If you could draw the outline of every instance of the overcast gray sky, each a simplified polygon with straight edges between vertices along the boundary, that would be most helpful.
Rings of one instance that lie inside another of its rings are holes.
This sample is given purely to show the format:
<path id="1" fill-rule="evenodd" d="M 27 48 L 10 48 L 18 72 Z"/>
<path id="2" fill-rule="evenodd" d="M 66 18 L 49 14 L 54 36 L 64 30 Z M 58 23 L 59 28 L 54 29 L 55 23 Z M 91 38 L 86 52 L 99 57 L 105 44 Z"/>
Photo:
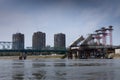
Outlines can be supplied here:
<path id="1" fill-rule="evenodd" d="M 120 0 L 0 0 L 0 41 L 11 41 L 12 39 L 12 34 L 17 33 L 15 32 L 20 32 L 24 34 L 25 34 L 25 45 L 27 46 L 31 46 L 32 44 L 32 36 L 34 32 L 39 31 L 45 32 L 47 37 L 47 45 L 49 45 L 53 46 L 54 34 L 59 33 L 65 33 L 66 35 L 67 46 L 68 46 L 75 40 L 80 36 L 82 35 L 86 36 L 87 34 L 92 33 L 97 29 L 98 29 L 104 26 L 107 27 L 110 25 L 114 26 L 113 37 L 113 44 L 116 45 L 120 45 L 120 4 Z"/>

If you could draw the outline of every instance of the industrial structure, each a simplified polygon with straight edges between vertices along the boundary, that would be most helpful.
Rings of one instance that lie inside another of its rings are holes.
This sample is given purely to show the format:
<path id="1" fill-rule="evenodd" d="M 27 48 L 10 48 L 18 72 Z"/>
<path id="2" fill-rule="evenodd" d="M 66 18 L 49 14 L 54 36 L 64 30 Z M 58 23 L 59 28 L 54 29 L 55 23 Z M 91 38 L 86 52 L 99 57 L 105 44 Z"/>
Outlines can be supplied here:
<path id="1" fill-rule="evenodd" d="M 114 48 L 116 48 L 116 46 L 113 46 L 112 43 L 112 36 L 113 26 L 109 26 L 108 28 L 104 27 L 102 27 L 102 28 L 95 31 L 94 33 L 90 34 L 85 38 L 82 36 L 81 36 L 75 41 L 71 44 L 69 50 L 70 52 L 68 54 L 68 58 L 74 58 L 72 57 L 79 58 L 83 58 L 81 59 L 86 58 L 105 58 L 106 54 L 108 54 L 114 52 Z M 107 44 L 107 36 L 109 36 L 109 44 Z"/>
<path id="2" fill-rule="evenodd" d="M 66 49 L 66 38 L 65 34 L 61 33 L 57 33 L 59 34 L 55 34 L 54 37 L 54 49 Z"/>
<path id="3" fill-rule="evenodd" d="M 24 49 L 24 34 L 20 33 L 15 33 L 17 34 L 13 34 L 12 39 L 12 49 L 16 49 L 19 50 Z"/>
<path id="4" fill-rule="evenodd" d="M 40 50 L 45 48 L 46 44 L 46 34 L 42 32 L 38 31 L 39 32 L 35 32 L 33 35 L 32 40 L 32 49 L 36 50 Z"/>

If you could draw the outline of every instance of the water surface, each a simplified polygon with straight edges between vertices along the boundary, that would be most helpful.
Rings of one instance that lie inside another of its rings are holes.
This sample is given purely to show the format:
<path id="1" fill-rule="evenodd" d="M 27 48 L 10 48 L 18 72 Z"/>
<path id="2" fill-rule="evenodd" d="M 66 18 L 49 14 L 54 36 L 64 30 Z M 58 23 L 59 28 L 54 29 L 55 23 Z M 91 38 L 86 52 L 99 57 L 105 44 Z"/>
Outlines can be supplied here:
<path id="1" fill-rule="evenodd" d="M 120 60 L 106 59 L 83 59 L 77 60 L 59 59 L 41 59 L 37 60 L 0 60 L 0 80 L 119 80 L 120 74 Z"/>

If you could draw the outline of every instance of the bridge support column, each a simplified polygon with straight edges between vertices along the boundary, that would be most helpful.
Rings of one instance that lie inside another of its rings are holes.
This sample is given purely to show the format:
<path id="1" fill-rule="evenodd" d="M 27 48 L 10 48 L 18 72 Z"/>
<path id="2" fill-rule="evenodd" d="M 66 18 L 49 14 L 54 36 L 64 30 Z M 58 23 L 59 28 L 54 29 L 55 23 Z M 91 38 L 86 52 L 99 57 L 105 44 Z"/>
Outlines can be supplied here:
<path id="1" fill-rule="evenodd" d="M 80 54 L 78 50 L 77 53 L 77 59 L 79 59 L 80 55 L 78 54 Z"/>
<path id="2" fill-rule="evenodd" d="M 26 60 L 27 56 L 27 52 L 21 52 L 19 58 L 19 60 L 24 60 L 22 59 Z"/>
<path id="3" fill-rule="evenodd" d="M 73 59 L 73 52 L 71 51 L 67 54 L 68 58 L 69 59 Z"/>

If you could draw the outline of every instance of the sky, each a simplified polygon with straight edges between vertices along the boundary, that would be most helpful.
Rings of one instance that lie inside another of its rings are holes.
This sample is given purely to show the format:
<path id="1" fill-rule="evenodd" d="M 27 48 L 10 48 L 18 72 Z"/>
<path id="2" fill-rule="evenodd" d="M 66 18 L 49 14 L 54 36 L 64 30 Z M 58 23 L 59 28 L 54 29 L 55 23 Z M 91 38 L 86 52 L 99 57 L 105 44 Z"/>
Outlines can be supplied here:
<path id="1" fill-rule="evenodd" d="M 74 41 L 82 35 L 86 37 L 88 34 L 93 33 L 96 29 L 100 29 L 102 27 L 107 27 L 111 25 L 114 26 L 113 35 L 113 45 L 120 45 L 120 35 L 119 37 L 120 31 L 120 0 L 0 0 L 0 41 L 12 41 L 12 34 L 18 33 L 19 32 L 24 34 L 25 36 L 25 46 L 28 47 L 32 46 L 32 37 L 33 33 L 38 31 L 45 32 L 46 34 L 46 45 L 50 45 L 53 46 L 54 44 L 54 34 L 61 33 L 67 34 L 66 35 L 66 46 L 68 46 Z"/>

